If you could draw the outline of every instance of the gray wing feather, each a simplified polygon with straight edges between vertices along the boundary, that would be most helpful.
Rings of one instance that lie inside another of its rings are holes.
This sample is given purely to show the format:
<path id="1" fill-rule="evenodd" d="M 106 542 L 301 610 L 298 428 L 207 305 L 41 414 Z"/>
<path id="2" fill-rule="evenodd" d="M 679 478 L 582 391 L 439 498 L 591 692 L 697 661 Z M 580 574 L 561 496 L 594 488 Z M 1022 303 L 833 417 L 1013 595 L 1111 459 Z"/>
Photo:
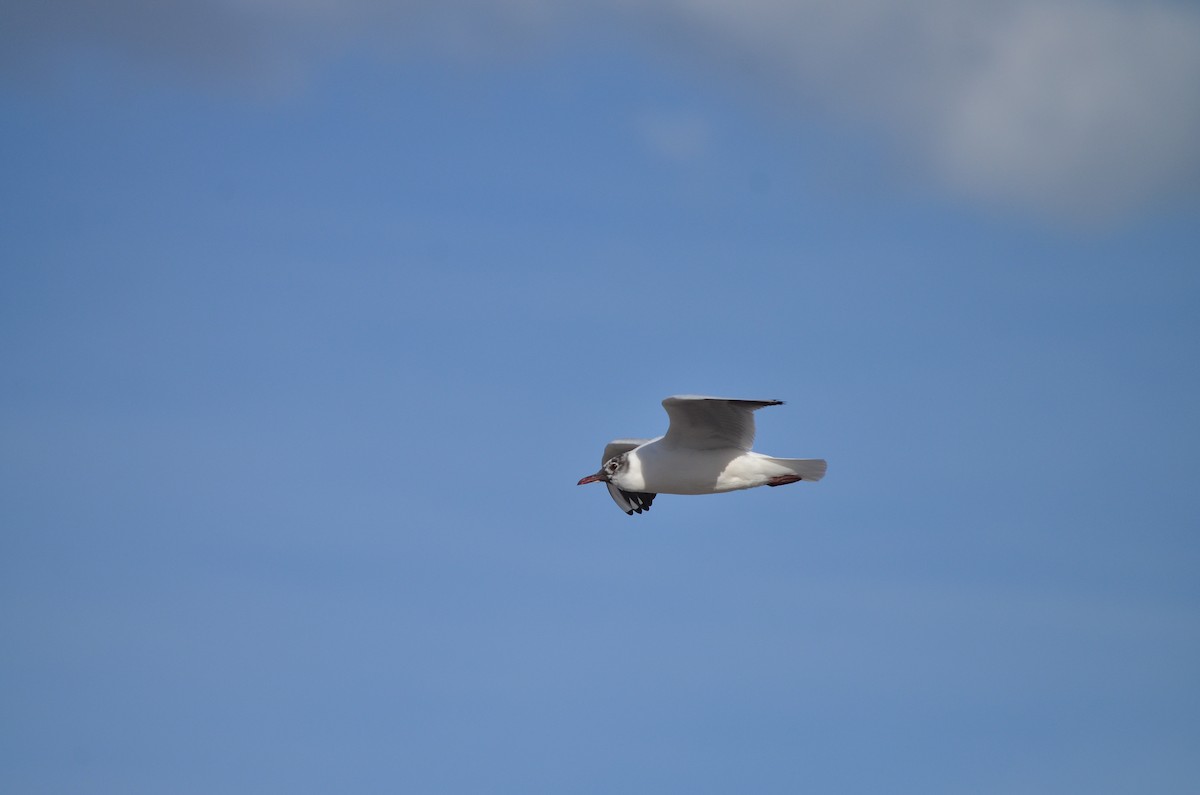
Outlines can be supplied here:
<path id="1" fill-rule="evenodd" d="M 661 402 L 669 417 L 670 423 L 664 441 L 674 446 L 700 450 L 730 448 L 748 450 L 752 447 L 755 435 L 754 411 L 765 406 L 781 405 L 784 401 L 774 400 L 747 400 L 685 395 L 670 397 Z"/>

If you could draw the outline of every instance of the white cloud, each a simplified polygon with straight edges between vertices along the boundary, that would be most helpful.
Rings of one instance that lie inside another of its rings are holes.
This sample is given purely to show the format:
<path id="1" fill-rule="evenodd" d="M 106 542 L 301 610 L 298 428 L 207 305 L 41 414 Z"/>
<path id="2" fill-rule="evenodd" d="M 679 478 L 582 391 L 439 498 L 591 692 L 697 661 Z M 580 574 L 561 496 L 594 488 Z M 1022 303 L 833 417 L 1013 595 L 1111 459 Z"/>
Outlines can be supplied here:
<path id="1" fill-rule="evenodd" d="M 926 0 L 917 3 L 755 0 L 733 3 L 714 0 L 663 0 L 700 42 L 731 63 L 747 62 L 799 104 L 818 106 L 852 124 L 865 124 L 901 141 L 905 150 L 947 188 L 969 198 L 1077 218 L 1108 217 L 1181 190 L 1195 190 L 1200 174 L 1200 15 L 1191 7 L 1160 2 L 1119 5 L 1098 0 Z"/>
<path id="2" fill-rule="evenodd" d="M 1110 214 L 1185 186 L 1200 172 L 1200 18 L 1163 6 L 1109 7 L 1097 4 L 1059 3 L 1023 5 L 994 37 L 985 58 L 980 60 L 955 96 L 950 97 L 929 141 L 937 146 L 938 164 L 952 184 L 971 194 L 1031 204 L 1056 212 Z"/>
<path id="3" fill-rule="evenodd" d="M 798 110 L 797 120 L 819 112 L 899 143 L 928 179 L 970 200 L 1011 205 L 1056 216 L 1108 217 L 1200 186 L 1200 8 L 1170 0 L 921 0 L 900 4 L 883 0 L 601 0 L 567 6 L 547 0 L 410 0 L 391 4 L 368 0 L 243 0 L 163 4 L 118 0 L 98 6 L 85 0 L 17 0 L 0 10 L 0 51 L 35 53 L 66 41 L 91 40 L 142 57 L 208 70 L 291 74 L 355 41 L 403 52 L 417 47 L 472 59 L 586 37 L 596 19 L 637 30 L 639 40 L 729 78 L 724 84 L 741 86 Z M 650 143 L 669 157 L 691 157 L 707 147 L 707 133 L 688 121 L 657 119 L 641 125 Z"/>

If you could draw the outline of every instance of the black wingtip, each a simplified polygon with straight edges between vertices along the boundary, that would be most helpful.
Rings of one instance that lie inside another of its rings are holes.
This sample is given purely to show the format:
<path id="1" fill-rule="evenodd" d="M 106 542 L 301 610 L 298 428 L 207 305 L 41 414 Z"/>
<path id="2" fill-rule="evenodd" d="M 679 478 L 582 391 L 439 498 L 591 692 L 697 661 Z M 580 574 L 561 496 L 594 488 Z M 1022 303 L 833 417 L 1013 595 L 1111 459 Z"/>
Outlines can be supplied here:
<path id="1" fill-rule="evenodd" d="M 620 494 L 631 507 L 624 512 L 628 515 L 635 513 L 639 514 L 649 510 L 654 499 L 658 495 L 649 493 L 641 493 L 627 492 L 621 489 Z"/>

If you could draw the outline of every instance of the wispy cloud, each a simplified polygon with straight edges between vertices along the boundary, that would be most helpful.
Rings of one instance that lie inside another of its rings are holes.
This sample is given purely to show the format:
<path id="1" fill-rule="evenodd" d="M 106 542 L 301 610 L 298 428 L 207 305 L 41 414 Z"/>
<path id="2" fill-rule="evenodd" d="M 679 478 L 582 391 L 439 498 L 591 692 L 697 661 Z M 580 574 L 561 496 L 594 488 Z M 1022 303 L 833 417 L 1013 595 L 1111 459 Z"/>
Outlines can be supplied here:
<path id="1" fill-rule="evenodd" d="M 954 185 L 973 195 L 1031 204 L 1055 212 L 1108 215 L 1177 190 L 1195 187 L 1200 167 L 1200 16 L 1173 7 L 1133 4 L 1123 7 L 1073 3 L 1021 5 L 991 39 L 985 54 L 948 98 L 927 139 L 943 175 Z"/>
<path id="2" fill-rule="evenodd" d="M 303 73 L 315 61 L 356 43 L 403 51 L 419 48 L 473 58 L 586 36 L 595 19 L 637 30 L 640 38 L 686 62 L 729 73 L 728 85 L 749 87 L 805 114 L 820 113 L 897 143 L 926 179 L 972 201 L 1008 205 L 1057 217 L 1108 218 L 1200 186 L 1200 9 L 1164 0 L 1133 4 L 1102 0 L 924 0 L 900 5 L 880 0 L 642 0 L 596 0 L 567 9 L 548 0 L 411 0 L 392 5 L 366 0 L 230 0 L 214 3 L 119 0 L 99 6 L 80 0 L 16 0 L 0 11 L 0 46 L 9 67 L 76 41 L 120 50 L 128 55 L 200 70 L 258 75 Z M 690 156 L 707 146 L 703 130 L 658 119 L 641 125 L 650 143 L 668 156 Z"/>
<path id="3" fill-rule="evenodd" d="M 1118 214 L 1180 190 L 1194 190 L 1200 177 L 1200 38 L 1200 11 L 1164 2 L 1121 4 L 1075 0 L 925 0 L 916 3 L 750 0 L 737 4 L 707 0 L 664 0 L 698 40 L 732 63 L 747 63 L 796 103 L 819 107 L 849 123 L 869 125 L 900 142 L 911 157 L 948 188 L 970 198 L 1019 206 L 1060 216 L 1095 217 Z"/>

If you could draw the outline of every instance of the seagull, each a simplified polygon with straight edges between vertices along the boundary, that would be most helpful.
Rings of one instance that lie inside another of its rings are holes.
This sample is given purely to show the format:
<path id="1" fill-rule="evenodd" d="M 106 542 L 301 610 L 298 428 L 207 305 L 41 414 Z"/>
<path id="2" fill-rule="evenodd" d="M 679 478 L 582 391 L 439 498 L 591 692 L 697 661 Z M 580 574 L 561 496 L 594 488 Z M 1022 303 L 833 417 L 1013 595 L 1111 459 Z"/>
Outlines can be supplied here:
<path id="1" fill-rule="evenodd" d="M 652 439 L 616 439 L 604 448 L 601 470 L 579 480 L 578 485 L 603 481 L 617 506 L 630 515 L 648 510 L 658 493 L 689 495 L 710 494 L 752 488 L 765 485 L 774 487 L 802 481 L 818 481 L 826 474 L 827 463 L 822 459 L 792 459 L 776 458 L 750 451 L 755 435 L 754 411 L 767 406 L 782 405 L 784 401 L 734 399 L 689 395 L 667 397 L 661 402 L 669 417 L 669 426 L 665 435 Z"/>

